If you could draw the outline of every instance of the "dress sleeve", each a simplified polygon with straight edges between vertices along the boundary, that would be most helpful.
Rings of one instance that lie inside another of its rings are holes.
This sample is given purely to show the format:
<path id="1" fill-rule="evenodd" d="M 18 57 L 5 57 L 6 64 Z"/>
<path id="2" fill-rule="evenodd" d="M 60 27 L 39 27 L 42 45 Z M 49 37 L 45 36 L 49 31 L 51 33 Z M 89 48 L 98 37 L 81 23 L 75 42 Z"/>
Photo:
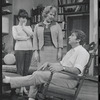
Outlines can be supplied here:
<path id="1" fill-rule="evenodd" d="M 59 48 L 63 48 L 63 37 L 62 30 L 59 24 L 58 24 L 57 28 L 58 26 L 58 34 L 59 32 L 58 37 L 58 44 Z"/>

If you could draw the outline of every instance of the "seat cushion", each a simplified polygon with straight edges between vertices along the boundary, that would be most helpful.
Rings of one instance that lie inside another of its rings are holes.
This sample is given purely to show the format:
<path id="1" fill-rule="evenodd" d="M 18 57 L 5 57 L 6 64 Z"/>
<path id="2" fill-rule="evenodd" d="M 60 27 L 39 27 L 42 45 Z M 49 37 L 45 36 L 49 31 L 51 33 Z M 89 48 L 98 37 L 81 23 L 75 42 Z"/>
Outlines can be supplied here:
<path id="1" fill-rule="evenodd" d="M 75 92 L 76 88 L 70 89 L 71 88 L 60 87 L 62 86 L 58 87 L 60 86 L 51 85 L 51 83 L 48 89 L 48 91 L 55 93 L 64 94 L 72 94 L 70 95 L 75 94 Z"/>

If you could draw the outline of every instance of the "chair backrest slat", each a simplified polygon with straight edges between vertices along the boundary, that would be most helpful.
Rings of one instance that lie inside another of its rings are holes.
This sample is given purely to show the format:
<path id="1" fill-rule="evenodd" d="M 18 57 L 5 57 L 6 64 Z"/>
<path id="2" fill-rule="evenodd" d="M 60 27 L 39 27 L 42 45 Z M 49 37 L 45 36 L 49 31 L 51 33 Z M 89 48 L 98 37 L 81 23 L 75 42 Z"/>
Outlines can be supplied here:
<path id="1" fill-rule="evenodd" d="M 90 53 L 90 57 L 88 63 L 86 66 L 83 72 L 83 75 L 88 74 L 89 71 L 89 68 L 90 68 L 92 61 L 94 57 L 97 49 L 97 45 L 93 42 L 91 44 L 89 44 L 87 50 Z M 91 51 L 92 51 L 92 52 Z M 91 53 L 90 52 L 91 52 Z"/>

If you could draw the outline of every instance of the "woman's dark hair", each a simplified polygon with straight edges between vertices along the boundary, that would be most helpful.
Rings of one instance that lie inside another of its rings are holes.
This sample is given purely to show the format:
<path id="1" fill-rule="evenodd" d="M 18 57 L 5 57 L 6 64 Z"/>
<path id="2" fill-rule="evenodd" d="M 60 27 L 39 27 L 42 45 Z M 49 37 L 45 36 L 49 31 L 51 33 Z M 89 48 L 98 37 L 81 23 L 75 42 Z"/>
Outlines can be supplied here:
<path id="1" fill-rule="evenodd" d="M 22 9 L 20 9 L 18 13 L 18 18 L 22 17 L 23 18 L 28 18 L 28 14 L 26 10 Z"/>
<path id="2" fill-rule="evenodd" d="M 71 33 L 75 33 L 78 40 L 79 38 L 80 42 L 79 41 L 80 45 L 84 45 L 84 44 L 86 40 L 86 34 L 82 31 L 77 29 L 73 29 L 71 32 Z"/>

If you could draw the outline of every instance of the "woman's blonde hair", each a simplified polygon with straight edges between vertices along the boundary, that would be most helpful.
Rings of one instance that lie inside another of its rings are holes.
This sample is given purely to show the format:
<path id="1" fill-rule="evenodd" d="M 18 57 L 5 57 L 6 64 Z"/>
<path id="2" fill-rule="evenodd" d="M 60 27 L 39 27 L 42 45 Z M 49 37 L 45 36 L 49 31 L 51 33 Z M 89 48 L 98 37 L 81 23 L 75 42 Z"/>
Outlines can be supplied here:
<path id="1" fill-rule="evenodd" d="M 42 13 L 42 16 L 44 20 L 47 16 L 47 15 L 50 11 L 54 12 L 55 16 L 57 15 L 57 10 L 55 6 L 49 6 L 45 7 Z"/>

